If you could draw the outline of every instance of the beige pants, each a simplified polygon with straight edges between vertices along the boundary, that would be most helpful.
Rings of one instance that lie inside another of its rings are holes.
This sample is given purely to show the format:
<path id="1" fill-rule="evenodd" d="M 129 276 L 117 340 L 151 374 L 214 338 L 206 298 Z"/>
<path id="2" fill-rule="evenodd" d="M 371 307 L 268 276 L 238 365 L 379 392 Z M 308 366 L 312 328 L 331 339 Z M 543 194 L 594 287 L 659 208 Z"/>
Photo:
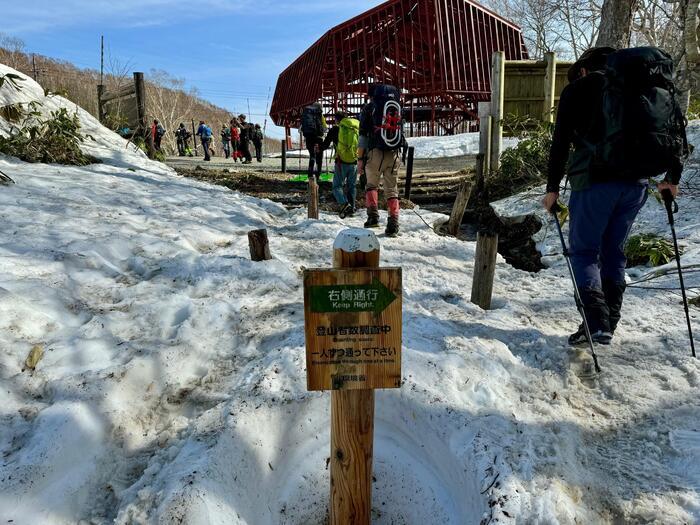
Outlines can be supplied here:
<path id="1" fill-rule="evenodd" d="M 366 190 L 373 190 L 378 189 L 381 177 L 383 177 L 383 186 L 385 199 L 398 198 L 398 173 L 400 162 L 400 150 L 384 151 L 376 148 L 369 151 L 365 167 L 367 182 Z"/>

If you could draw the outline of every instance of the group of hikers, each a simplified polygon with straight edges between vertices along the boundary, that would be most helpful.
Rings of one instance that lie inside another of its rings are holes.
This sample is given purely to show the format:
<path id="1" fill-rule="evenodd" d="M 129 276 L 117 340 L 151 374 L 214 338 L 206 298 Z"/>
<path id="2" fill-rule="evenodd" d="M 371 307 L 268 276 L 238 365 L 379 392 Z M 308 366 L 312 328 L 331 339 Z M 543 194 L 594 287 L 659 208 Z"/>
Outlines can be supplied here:
<path id="1" fill-rule="evenodd" d="M 222 124 L 219 134 L 224 155 L 226 159 L 232 158 L 237 163 L 239 159 L 243 165 L 252 163 L 252 155 L 250 147 L 251 142 L 255 149 L 255 156 L 258 163 L 262 162 L 262 153 L 264 138 L 264 134 L 259 124 L 248 123 L 246 115 L 242 114 L 237 117 L 232 118 L 228 124 Z M 196 135 L 199 137 L 204 150 L 204 161 L 210 161 L 214 151 L 212 147 L 213 137 L 213 132 L 211 128 L 204 120 L 200 120 Z"/>
<path id="2" fill-rule="evenodd" d="M 557 214 L 564 206 L 560 201 L 560 187 L 565 175 L 571 189 L 569 199 L 569 249 L 561 236 L 565 254 L 568 258 L 583 323 L 569 338 L 569 344 L 610 344 L 621 317 L 625 280 L 626 258 L 624 248 L 634 221 L 648 198 L 650 179 L 665 173 L 665 178 L 655 184 L 669 210 L 677 194 L 684 161 L 690 152 L 685 130 L 687 122 L 681 110 L 673 82 L 673 61 L 665 52 L 652 47 L 617 50 L 605 47 L 589 49 L 569 69 L 569 83 L 561 94 L 549 160 L 547 192 L 542 205 L 555 216 L 561 230 Z M 400 94 L 397 87 L 375 83 L 368 88 L 369 102 L 362 109 L 358 120 L 344 111 L 336 111 L 334 125 L 328 132 L 320 102 L 304 108 L 300 126 L 309 154 L 309 177 L 319 178 L 323 152 L 331 148 L 335 150 L 333 192 L 343 217 L 355 214 L 358 173 L 366 176 L 365 200 L 367 213 L 365 228 L 379 227 L 378 190 L 382 178 L 388 216 L 386 234 L 393 237 L 399 233 L 399 203 L 397 183 L 401 149 L 405 149 Z"/>
<path id="3" fill-rule="evenodd" d="M 406 150 L 406 142 L 403 133 L 400 91 L 394 86 L 383 84 L 371 84 L 368 91 L 369 102 L 362 108 L 358 119 L 343 110 L 337 110 L 334 115 L 334 126 L 328 130 L 321 103 L 312 104 L 304 109 L 301 120 L 301 130 L 309 155 L 308 177 L 319 180 L 324 150 L 335 150 L 334 159 L 333 194 L 339 206 L 339 213 L 342 218 L 355 215 L 358 172 L 364 181 L 367 218 L 364 228 L 379 228 L 379 202 L 378 189 L 382 178 L 388 213 L 385 235 L 393 237 L 399 235 L 399 215 L 398 172 L 401 161 L 401 152 Z"/>
<path id="4" fill-rule="evenodd" d="M 241 114 L 237 117 L 232 118 L 228 124 L 222 124 L 220 131 L 221 146 L 223 155 L 227 159 L 231 158 L 236 162 L 240 161 L 244 164 L 252 164 L 251 142 L 254 148 L 257 162 L 262 162 L 262 157 L 264 138 L 263 130 L 259 124 L 246 123 L 246 115 Z M 210 161 L 215 154 L 212 128 L 204 120 L 200 120 L 195 136 L 199 138 L 204 154 L 204 161 Z M 179 127 L 174 131 L 179 156 L 194 156 L 189 142 L 193 134 L 188 130 L 185 123 L 180 123 Z M 160 152 L 162 138 L 166 132 L 163 126 L 159 124 L 158 120 L 154 120 L 151 129 L 155 149 Z"/>

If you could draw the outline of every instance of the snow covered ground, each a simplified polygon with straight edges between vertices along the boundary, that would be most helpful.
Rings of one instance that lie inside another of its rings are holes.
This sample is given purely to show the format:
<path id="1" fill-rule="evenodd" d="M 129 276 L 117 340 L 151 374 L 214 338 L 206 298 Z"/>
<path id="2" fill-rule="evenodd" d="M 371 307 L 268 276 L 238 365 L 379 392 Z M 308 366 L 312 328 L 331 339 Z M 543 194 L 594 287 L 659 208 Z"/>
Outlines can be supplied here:
<path id="1" fill-rule="evenodd" d="M 478 154 L 479 150 L 479 132 L 475 133 L 466 133 L 449 136 L 429 137 L 411 137 L 407 138 L 409 145 L 415 147 L 415 159 L 428 159 L 474 155 Z M 292 150 L 286 153 L 288 158 L 309 157 L 308 151 L 304 150 Z M 513 147 L 519 143 L 517 139 L 507 137 L 503 139 L 503 148 Z M 271 158 L 281 158 L 281 152 L 265 155 Z"/>
<path id="2" fill-rule="evenodd" d="M 330 266 L 332 240 L 345 226 L 361 226 L 361 216 L 345 222 L 325 213 L 318 221 L 307 220 L 306 213 L 181 177 L 160 163 L 150 162 L 81 111 L 81 121 L 98 142 L 85 147 L 105 163 L 81 168 L 28 164 L 0 155 L 0 168 L 18 183 L 0 187 L 0 520 L 17 524 L 134 523 L 241 524 L 324 524 L 329 490 L 329 394 L 305 392 L 302 267 Z M 499 259 L 495 288 L 495 310 L 484 312 L 469 302 L 475 244 L 435 235 L 415 213 L 431 223 L 441 217 L 419 209 L 402 215 L 402 237 L 381 239 L 383 265 L 404 267 L 403 388 L 377 392 L 373 497 L 374 524 L 579 523 L 692 523 L 700 520 L 700 365 L 690 357 L 679 295 L 665 290 L 630 289 L 617 342 L 600 353 L 604 373 L 595 385 L 583 383 L 575 374 L 565 336 L 579 321 L 571 299 L 569 278 L 560 255 L 547 258 L 552 267 L 536 275 L 515 270 Z M 688 264 L 700 259 L 699 202 L 684 198 L 678 227 Z M 260 263 L 249 262 L 246 232 L 267 227 L 274 260 Z M 639 228 L 667 232 L 662 209 L 650 201 Z M 36 345 L 45 351 L 34 372 L 23 370 L 26 357 Z M 44 95 L 28 80 L 37 99 Z M 46 104 L 70 104 L 57 97 Z M 691 272 L 689 285 L 700 284 Z"/>

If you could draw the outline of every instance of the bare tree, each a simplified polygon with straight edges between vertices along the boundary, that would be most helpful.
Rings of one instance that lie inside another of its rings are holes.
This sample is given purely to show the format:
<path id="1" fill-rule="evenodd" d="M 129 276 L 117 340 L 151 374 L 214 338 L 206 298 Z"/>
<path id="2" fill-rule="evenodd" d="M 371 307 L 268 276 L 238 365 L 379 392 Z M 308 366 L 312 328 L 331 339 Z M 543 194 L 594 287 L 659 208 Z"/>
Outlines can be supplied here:
<path id="1" fill-rule="evenodd" d="M 596 46 L 607 46 L 615 48 L 624 48 L 629 46 L 632 32 L 632 24 L 638 0 L 604 0 L 601 11 L 601 19 L 598 37 L 596 42 Z"/>

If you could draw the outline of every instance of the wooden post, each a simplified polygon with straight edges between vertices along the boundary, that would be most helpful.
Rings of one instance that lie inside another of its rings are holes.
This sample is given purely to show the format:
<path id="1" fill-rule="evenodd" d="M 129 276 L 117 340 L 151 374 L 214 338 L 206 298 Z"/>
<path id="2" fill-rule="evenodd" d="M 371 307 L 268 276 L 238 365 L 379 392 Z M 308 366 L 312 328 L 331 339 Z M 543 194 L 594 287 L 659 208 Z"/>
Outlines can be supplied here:
<path id="1" fill-rule="evenodd" d="M 287 169 L 286 163 L 287 159 L 287 140 L 286 138 L 281 141 L 281 169 L 282 173 L 286 173 Z"/>
<path id="2" fill-rule="evenodd" d="M 480 140 L 479 151 L 483 156 L 483 168 L 484 174 L 489 174 L 490 170 L 491 150 L 493 129 L 492 124 L 493 120 L 491 114 L 491 105 L 487 102 L 480 102 L 478 105 L 479 118 L 480 122 Z"/>
<path id="3" fill-rule="evenodd" d="M 371 518 L 371 491 L 374 425 L 374 390 L 334 390 L 331 394 L 331 439 L 330 470 L 331 482 L 330 515 L 330 525 L 369 525 Z M 333 260 L 333 268 L 379 267 L 380 254 L 379 242 L 372 231 L 355 229 L 341 231 L 334 243 Z"/>
<path id="4" fill-rule="evenodd" d="M 194 152 L 195 156 L 199 155 L 198 154 L 197 149 L 197 141 L 195 129 L 194 119 L 191 119 L 192 133 Z"/>
<path id="5" fill-rule="evenodd" d="M 318 192 L 318 184 L 316 183 L 315 176 L 309 174 L 308 187 L 308 218 L 315 219 L 319 219 Z"/>
<path id="6" fill-rule="evenodd" d="M 556 82 L 556 54 L 553 52 L 549 52 L 545 54 L 545 63 L 546 65 L 544 81 L 544 93 L 543 116 L 543 122 L 554 122 L 554 106 Z"/>
<path id="7" fill-rule="evenodd" d="M 155 150 L 153 138 L 150 132 L 150 128 L 147 124 L 146 93 L 145 89 L 144 74 L 141 72 L 134 72 L 133 76 L 134 78 L 137 109 L 137 117 L 139 132 L 144 139 L 146 143 L 149 158 L 155 158 Z"/>
<path id="8" fill-rule="evenodd" d="M 266 260 L 271 260 L 272 258 L 268 242 L 268 238 L 266 229 L 259 229 L 248 232 L 248 237 L 251 260 L 256 262 Z"/>
<path id="9" fill-rule="evenodd" d="M 471 297 L 471 302 L 486 310 L 491 309 L 491 304 L 496 264 L 498 244 L 498 234 L 488 234 L 479 232 L 477 236 L 477 242 L 474 265 L 473 283 Z"/>
<path id="10" fill-rule="evenodd" d="M 410 201 L 413 170 L 415 147 L 408 147 L 408 155 L 406 168 L 405 189 L 405 199 Z"/>
<path id="11" fill-rule="evenodd" d="M 505 53 L 502 51 L 493 52 L 492 61 L 491 87 L 492 93 L 491 97 L 492 135 L 489 168 L 492 171 L 497 171 L 500 166 L 500 155 L 502 147 L 503 120 L 504 114 L 504 95 L 505 73 Z"/>
<path id="12" fill-rule="evenodd" d="M 454 236 L 458 234 L 468 202 L 472 192 L 473 186 L 473 180 L 466 180 L 461 185 L 458 191 L 447 226 L 448 233 Z"/>
<path id="13" fill-rule="evenodd" d="M 105 115 L 104 114 L 104 106 L 102 100 L 104 92 L 104 85 L 98 83 L 97 88 L 97 97 L 98 119 L 99 121 L 104 124 Z"/>

